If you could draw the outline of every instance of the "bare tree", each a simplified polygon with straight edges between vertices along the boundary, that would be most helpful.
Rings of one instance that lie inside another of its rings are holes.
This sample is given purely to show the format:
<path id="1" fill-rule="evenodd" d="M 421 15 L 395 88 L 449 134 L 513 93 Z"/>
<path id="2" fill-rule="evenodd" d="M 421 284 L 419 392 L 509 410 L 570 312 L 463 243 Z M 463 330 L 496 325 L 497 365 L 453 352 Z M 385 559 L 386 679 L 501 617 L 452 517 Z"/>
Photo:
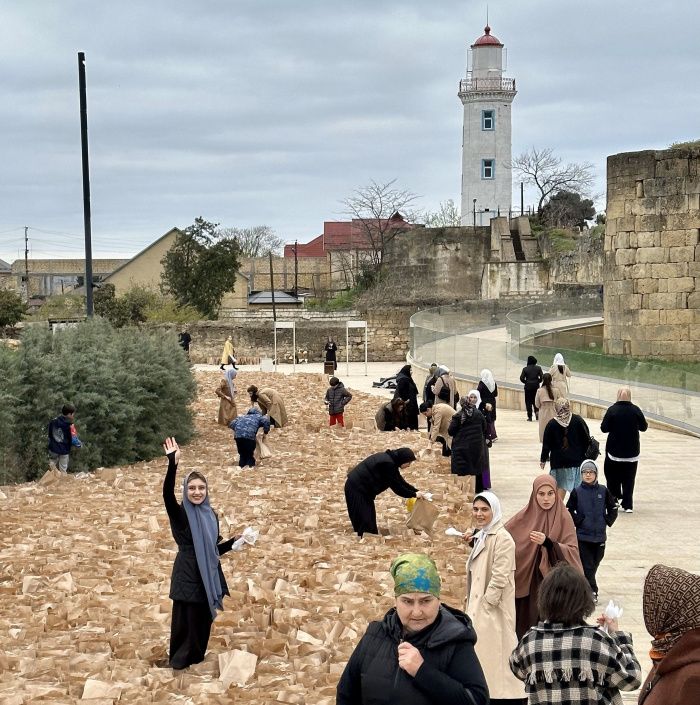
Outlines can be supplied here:
<path id="1" fill-rule="evenodd" d="M 360 232 L 359 240 L 363 240 L 370 246 L 370 262 L 372 270 L 376 273 L 380 270 L 387 246 L 398 234 L 404 232 L 412 227 L 411 223 L 415 220 L 415 215 L 409 209 L 419 196 L 409 191 L 395 188 L 396 178 L 382 185 L 372 180 L 369 185 L 355 190 L 352 195 L 341 201 L 346 209 L 346 214 L 357 221 Z M 361 246 L 365 243 L 357 242 Z"/>
<path id="2" fill-rule="evenodd" d="M 439 227 L 457 227 L 461 225 L 461 219 L 460 210 L 452 199 L 449 199 L 440 203 L 437 211 L 427 211 L 422 215 L 422 219 L 426 227 L 436 228 Z"/>
<path id="3" fill-rule="evenodd" d="M 224 237 L 234 239 L 239 245 L 241 257 L 248 257 L 252 258 L 266 256 L 270 252 L 277 254 L 284 244 L 284 240 L 276 234 L 270 226 L 264 225 L 260 225 L 247 228 L 240 228 L 232 227 L 219 229 L 219 233 Z"/>
<path id="4" fill-rule="evenodd" d="M 513 160 L 511 166 L 522 177 L 524 182 L 535 186 L 540 194 L 538 205 L 538 213 L 542 212 L 543 205 L 553 194 L 559 191 L 566 191 L 575 193 L 581 196 L 589 195 L 594 182 L 594 166 L 591 162 L 563 164 L 562 160 L 555 155 L 552 148 L 537 149 L 533 147 L 528 151 L 523 153 Z"/>

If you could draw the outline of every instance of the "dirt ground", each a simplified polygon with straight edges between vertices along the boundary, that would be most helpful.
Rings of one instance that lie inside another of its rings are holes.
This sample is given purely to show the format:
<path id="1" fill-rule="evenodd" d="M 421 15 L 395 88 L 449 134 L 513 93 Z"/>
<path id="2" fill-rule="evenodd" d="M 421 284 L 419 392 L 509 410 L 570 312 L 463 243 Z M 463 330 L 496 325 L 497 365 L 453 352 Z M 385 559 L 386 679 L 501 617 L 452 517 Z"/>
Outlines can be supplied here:
<path id="1" fill-rule="evenodd" d="M 356 426 L 351 429 L 329 429 L 323 400 L 328 378 L 317 374 L 280 375 L 244 372 L 237 378 L 239 411 L 245 411 L 245 386 L 274 386 L 285 398 L 291 424 L 269 434 L 273 456 L 254 469 L 240 470 L 231 431 L 216 425 L 218 373 L 196 372 L 200 390 L 195 406 L 198 437 L 184 449 L 176 486 L 179 492 L 185 470 L 200 469 L 208 476 L 212 505 L 219 514 L 224 538 L 251 526 L 261 531 L 257 545 L 221 557 L 231 594 L 213 627 L 206 661 L 179 673 L 158 665 L 167 655 L 170 619 L 169 580 L 176 549 L 163 505 L 161 487 L 166 467 L 165 458 L 123 467 L 98 470 L 93 474 L 2 488 L 0 495 L 0 704 L 88 702 L 97 705 L 116 703 L 335 703 L 335 686 L 349 655 L 371 619 L 380 618 L 393 603 L 389 564 L 396 555 L 407 550 L 427 551 L 436 559 L 443 581 L 443 602 L 463 607 L 466 551 L 459 539 L 444 536 L 444 528 L 469 526 L 470 503 L 451 475 L 446 461 L 426 451 L 428 443 L 424 432 L 381 433 L 369 429 L 381 399 L 356 391 L 345 417 Z M 406 479 L 420 489 L 431 491 L 440 512 L 433 540 L 405 529 L 406 501 L 386 491 L 377 501 L 379 526 L 387 535 L 358 538 L 351 532 L 342 489 L 347 470 L 370 453 L 407 445 L 424 456 L 404 472 Z M 221 668 L 235 649 L 256 655 L 255 671 L 243 687 L 219 678 Z"/>

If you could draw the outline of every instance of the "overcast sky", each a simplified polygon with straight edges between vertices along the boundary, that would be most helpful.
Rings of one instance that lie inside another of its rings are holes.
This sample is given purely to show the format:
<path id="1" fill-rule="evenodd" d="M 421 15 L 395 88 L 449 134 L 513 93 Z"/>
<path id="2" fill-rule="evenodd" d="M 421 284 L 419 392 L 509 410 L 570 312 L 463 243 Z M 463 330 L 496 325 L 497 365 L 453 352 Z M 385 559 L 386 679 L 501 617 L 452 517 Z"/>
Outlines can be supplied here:
<path id="1" fill-rule="evenodd" d="M 2 3 L 0 30 L 0 137 L 3 177 L 0 186 L 0 258 L 11 261 L 24 255 L 23 226 L 29 225 L 31 257 L 81 257 L 83 227 L 77 68 L 77 51 L 86 51 L 92 204 L 93 255 L 130 257 L 174 226 L 187 227 L 197 215 L 227 226 L 271 225 L 284 239 L 306 241 L 321 233 L 324 220 L 343 219 L 341 200 L 359 185 L 391 179 L 421 196 L 420 209 L 435 209 L 443 199 L 460 200 L 462 106 L 457 96 L 457 82 L 465 74 L 467 49 L 484 31 L 486 3 L 463 0 L 237 0 L 118 2 L 26 0 Z M 619 0 L 490 0 L 489 17 L 492 31 L 508 48 L 508 75 L 516 78 L 518 89 L 513 108 L 513 154 L 533 146 L 552 146 L 563 159 L 595 163 L 600 193 L 604 192 L 606 156 L 623 151 L 667 147 L 671 142 L 700 138 L 700 42 L 700 6 L 693 0 L 646 2 Z"/>

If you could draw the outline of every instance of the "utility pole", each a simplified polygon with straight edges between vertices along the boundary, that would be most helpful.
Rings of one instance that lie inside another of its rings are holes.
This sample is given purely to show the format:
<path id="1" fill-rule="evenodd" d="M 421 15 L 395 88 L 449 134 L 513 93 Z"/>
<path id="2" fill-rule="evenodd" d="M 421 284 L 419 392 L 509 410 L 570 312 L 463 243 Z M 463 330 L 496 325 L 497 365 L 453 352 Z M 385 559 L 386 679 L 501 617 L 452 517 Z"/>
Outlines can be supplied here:
<path id="1" fill-rule="evenodd" d="M 521 216 L 525 215 L 524 214 L 524 183 L 522 182 L 521 181 L 520 188 Z"/>
<path id="2" fill-rule="evenodd" d="M 88 318 L 93 317 L 93 284 L 92 261 L 91 230 L 90 188 L 89 169 L 87 123 L 87 102 L 86 91 L 85 58 L 84 52 L 78 52 L 80 118 L 82 159 L 83 199 L 85 246 L 85 276 L 86 298 L 86 309 Z"/>
<path id="3" fill-rule="evenodd" d="M 271 287 L 272 306 L 273 312 L 273 321 L 277 322 L 276 321 L 276 310 L 275 299 L 274 280 L 273 271 L 272 252 L 270 249 L 269 256 L 270 279 Z"/>
<path id="4" fill-rule="evenodd" d="M 298 263 L 297 256 L 298 240 L 295 240 L 294 251 L 294 293 L 295 299 L 298 298 Z"/>
<path id="5" fill-rule="evenodd" d="M 25 269 L 24 284 L 25 302 L 28 303 L 30 294 L 29 279 L 28 252 L 28 226 L 24 226 L 25 252 Z"/>

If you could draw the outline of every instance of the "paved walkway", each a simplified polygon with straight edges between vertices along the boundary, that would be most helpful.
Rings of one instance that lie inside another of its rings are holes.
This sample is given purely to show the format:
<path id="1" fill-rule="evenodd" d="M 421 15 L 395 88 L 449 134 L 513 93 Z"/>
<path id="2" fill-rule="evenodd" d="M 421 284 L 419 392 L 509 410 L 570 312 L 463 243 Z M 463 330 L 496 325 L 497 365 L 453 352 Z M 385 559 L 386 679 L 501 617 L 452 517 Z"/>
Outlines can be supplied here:
<path id="1" fill-rule="evenodd" d="M 601 607 L 611 599 L 617 600 L 624 608 L 622 627 L 632 632 L 637 655 L 646 675 L 649 666 L 648 651 L 650 638 L 644 626 L 642 611 L 642 590 L 644 576 L 655 563 L 664 563 L 700 573 L 700 553 L 697 546 L 697 537 L 700 532 L 700 492 L 697 481 L 697 457 L 700 452 L 700 439 L 660 430 L 649 429 L 642 437 L 642 458 L 639 465 L 634 514 L 621 514 L 614 526 L 609 530 L 606 555 L 598 573 Z M 499 409 L 497 425 L 499 438 L 491 451 L 493 489 L 501 499 L 505 517 L 510 517 L 526 503 L 533 478 L 540 474 L 538 424 L 526 422 L 524 412 Z M 370 377 L 364 377 L 364 365 L 351 365 L 350 375 L 344 375 L 345 364 L 339 367 L 339 376 L 349 388 L 390 396 L 390 392 L 371 388 L 371 381 L 395 373 L 405 362 L 370 363 Z M 599 432 L 599 421 L 587 420 L 592 432 L 604 443 L 604 435 Z M 312 365 L 304 366 L 310 372 L 322 372 L 322 365 Z M 279 365 L 279 372 L 291 373 L 291 366 Z M 636 693 L 625 697 L 625 702 L 636 702 Z M 423 378 L 420 374 L 417 382 L 419 389 Z M 604 483 L 600 457 L 601 479 Z"/>

